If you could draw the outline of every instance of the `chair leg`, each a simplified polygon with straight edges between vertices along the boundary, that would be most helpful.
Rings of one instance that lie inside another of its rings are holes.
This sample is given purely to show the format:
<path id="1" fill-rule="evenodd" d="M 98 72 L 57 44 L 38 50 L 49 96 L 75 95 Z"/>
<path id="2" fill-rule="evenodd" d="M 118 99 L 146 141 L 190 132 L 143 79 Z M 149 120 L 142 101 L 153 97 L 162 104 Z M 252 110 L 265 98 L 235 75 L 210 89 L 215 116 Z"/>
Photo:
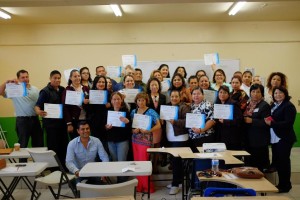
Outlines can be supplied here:
<path id="1" fill-rule="evenodd" d="M 48 186 L 48 187 L 55 199 L 59 199 L 59 198 L 55 192 L 54 191 L 52 187 L 50 186 Z"/>
<path id="2" fill-rule="evenodd" d="M 34 180 L 33 188 L 31 196 L 31 200 L 35 200 L 34 199 L 36 188 L 37 182 L 35 181 Z"/>

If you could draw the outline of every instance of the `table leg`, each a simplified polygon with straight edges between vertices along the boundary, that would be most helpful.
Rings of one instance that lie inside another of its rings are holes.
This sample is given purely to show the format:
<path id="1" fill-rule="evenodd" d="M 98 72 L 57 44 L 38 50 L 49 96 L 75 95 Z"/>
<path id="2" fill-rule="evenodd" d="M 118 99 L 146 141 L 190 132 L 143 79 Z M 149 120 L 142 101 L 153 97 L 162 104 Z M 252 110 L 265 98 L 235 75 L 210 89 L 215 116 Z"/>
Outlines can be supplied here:
<path id="1" fill-rule="evenodd" d="M 8 188 L 6 186 L 1 178 L 0 177 L 0 182 L 4 188 L 4 190 L 1 186 L 0 184 L 0 190 L 1 190 L 3 194 L 3 198 L 1 199 L 10 199 L 10 198 L 14 200 L 15 200 L 13 196 L 12 195 L 12 194 Z"/>

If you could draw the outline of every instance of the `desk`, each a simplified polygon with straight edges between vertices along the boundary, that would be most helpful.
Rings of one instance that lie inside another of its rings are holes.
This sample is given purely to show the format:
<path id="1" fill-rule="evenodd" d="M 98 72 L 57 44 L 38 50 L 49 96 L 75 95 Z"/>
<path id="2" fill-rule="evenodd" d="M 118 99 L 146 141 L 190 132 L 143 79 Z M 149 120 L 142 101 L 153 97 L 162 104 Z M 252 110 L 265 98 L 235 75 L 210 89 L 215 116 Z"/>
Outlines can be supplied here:
<path id="1" fill-rule="evenodd" d="M 172 148 L 148 148 L 147 151 L 149 153 L 167 153 L 173 155 L 174 157 L 178 157 L 180 155 L 178 154 L 185 153 L 193 153 L 191 149 L 188 147 L 172 147 L 174 148 L 170 147 Z"/>
<path id="2" fill-rule="evenodd" d="M 79 175 L 81 177 L 91 177 L 110 176 L 149 176 L 148 179 L 148 199 L 150 199 L 150 176 L 152 173 L 152 165 L 151 161 L 122 161 L 118 162 L 94 162 L 88 163 L 80 170 Z M 134 167 L 135 171 L 122 172 L 122 168 L 123 169 L 127 167 Z"/>
<path id="3" fill-rule="evenodd" d="M 27 149 L 31 149 L 35 151 L 46 151 L 49 149 L 46 147 L 36 147 L 32 148 L 20 148 L 20 150 L 18 151 L 13 151 L 9 154 L 5 155 L 0 155 L 0 159 L 1 158 L 9 159 L 10 162 L 16 162 L 15 158 L 16 159 L 25 158 L 29 158 L 31 157 L 28 151 L 27 150 Z"/>
<path id="4" fill-rule="evenodd" d="M 193 154 L 193 152 L 190 147 L 173 147 L 167 148 L 161 147 L 163 148 L 148 148 L 147 151 L 149 153 L 165 153 L 170 154 L 175 157 L 179 157 L 181 153 L 182 154 Z M 183 176 L 182 187 L 182 199 L 184 199 L 184 178 Z M 185 169 L 184 171 L 186 171 Z"/>
<path id="5" fill-rule="evenodd" d="M 40 163 L 36 162 L 34 163 L 23 163 L 27 165 L 24 167 L 17 167 L 15 166 L 19 163 L 11 163 L 7 164 L 6 168 L 1 169 L 0 172 L 0 182 L 3 186 L 5 188 L 4 197 L 3 196 L 4 200 L 6 196 L 8 198 L 13 195 L 12 194 L 20 180 L 23 179 L 25 183 L 30 191 L 36 194 L 35 196 L 36 198 L 41 194 L 34 191 L 33 190 L 33 186 L 31 182 L 27 179 L 27 181 L 25 181 L 24 177 L 34 176 L 32 177 L 34 177 L 38 175 L 47 168 L 48 164 L 49 163 Z M 9 186 L 7 188 L 1 178 L 2 177 L 14 177 L 12 181 Z"/>
<path id="6" fill-rule="evenodd" d="M 133 196 L 115 196 L 113 197 L 101 197 L 85 198 L 80 198 L 80 200 L 135 200 Z M 67 200 L 75 200 L 73 199 L 64 199 Z M 76 197 L 75 199 L 77 199 Z"/>
<path id="7" fill-rule="evenodd" d="M 233 174 L 225 172 L 222 173 L 223 176 L 221 177 L 214 176 L 210 178 L 202 177 L 198 177 L 200 181 L 213 181 L 230 183 L 238 186 L 242 188 L 249 188 L 253 189 L 258 193 L 274 192 L 278 192 L 278 189 L 271 183 L 266 179 L 264 177 L 260 179 L 246 179 L 237 177 L 235 178 L 229 178 L 231 179 L 224 177 L 227 175 L 233 175 Z"/>
<path id="8" fill-rule="evenodd" d="M 152 165 L 150 161 L 122 161 L 118 162 L 94 162 L 88 163 L 80 170 L 79 175 L 81 177 L 89 177 L 110 176 L 150 176 L 152 173 Z M 136 171 L 122 172 L 123 171 L 121 170 L 127 167 L 134 167 Z"/>
<path id="9" fill-rule="evenodd" d="M 252 197 L 246 196 L 242 196 L 244 197 L 222 197 L 221 199 L 224 200 L 293 200 L 288 197 L 282 196 L 250 196 Z M 219 199 L 221 198 L 215 197 L 194 197 L 190 200 L 221 200 Z"/>
<path id="10" fill-rule="evenodd" d="M 230 152 L 226 151 L 225 152 L 207 153 L 180 153 L 179 156 L 183 159 L 195 159 L 193 158 L 202 159 L 211 159 L 215 158 L 219 159 L 224 160 L 226 165 L 235 164 L 244 164 L 244 162 L 240 160 L 233 156 Z"/>

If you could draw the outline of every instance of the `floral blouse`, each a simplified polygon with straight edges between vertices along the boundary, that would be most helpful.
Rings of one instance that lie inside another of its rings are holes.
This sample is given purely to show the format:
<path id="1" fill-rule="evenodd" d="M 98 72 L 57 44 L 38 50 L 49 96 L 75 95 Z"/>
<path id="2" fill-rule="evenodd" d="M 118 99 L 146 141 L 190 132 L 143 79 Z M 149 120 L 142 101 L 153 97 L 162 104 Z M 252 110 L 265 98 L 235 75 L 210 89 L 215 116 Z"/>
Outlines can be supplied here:
<path id="1" fill-rule="evenodd" d="M 207 122 L 209 120 L 214 120 L 213 117 L 213 104 L 206 100 L 203 100 L 199 105 L 195 105 L 193 102 L 191 105 L 191 113 L 198 114 L 204 114 L 206 115 L 206 119 L 205 122 Z M 187 131 L 189 131 L 189 137 L 192 139 L 196 139 L 208 136 L 214 133 L 215 131 L 213 127 L 212 127 L 205 132 L 201 134 L 194 133 L 191 128 Z"/>

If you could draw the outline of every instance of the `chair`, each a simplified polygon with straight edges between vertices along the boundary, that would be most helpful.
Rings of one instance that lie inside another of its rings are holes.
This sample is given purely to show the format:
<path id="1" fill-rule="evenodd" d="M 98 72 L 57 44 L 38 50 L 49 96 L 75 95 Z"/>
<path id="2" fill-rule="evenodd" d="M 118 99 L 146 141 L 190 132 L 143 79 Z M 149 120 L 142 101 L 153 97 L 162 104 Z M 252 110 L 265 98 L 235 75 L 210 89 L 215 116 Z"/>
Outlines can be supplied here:
<path id="1" fill-rule="evenodd" d="M 134 196 L 135 200 L 136 198 L 136 187 L 138 183 L 138 179 L 132 179 L 132 180 L 121 183 L 114 184 L 108 185 L 94 185 L 83 183 L 79 183 L 76 185 L 80 195 L 80 198 L 101 197 L 120 196 L 127 196 L 125 195 Z"/>
<path id="2" fill-rule="evenodd" d="M 62 195 L 61 193 L 61 189 L 62 185 L 67 184 L 76 198 L 77 194 L 77 191 L 75 187 L 71 184 L 70 180 L 74 179 L 76 175 L 67 174 L 57 156 L 55 152 L 51 150 L 45 151 L 36 151 L 29 149 L 28 150 L 35 163 L 36 162 L 44 162 L 48 163 L 48 168 L 56 167 L 60 170 L 52 172 L 46 176 L 38 177 L 35 179 L 33 187 L 33 191 L 35 191 L 37 183 L 41 183 L 47 185 L 55 199 L 59 199 L 60 196 L 62 196 L 70 198 L 69 196 Z M 57 185 L 58 187 L 57 193 L 56 194 L 52 187 Z M 31 198 L 32 200 L 33 198 L 33 193 Z"/>
<path id="3" fill-rule="evenodd" d="M 255 190 L 251 189 L 241 188 L 222 188 L 208 187 L 210 188 L 206 188 L 204 192 L 204 197 L 222 197 L 230 195 L 233 196 L 256 196 L 256 194 Z"/>
<path id="4" fill-rule="evenodd" d="M 213 181 L 207 182 L 201 182 L 197 176 L 196 173 L 198 171 L 203 171 L 209 169 L 211 169 L 211 160 L 213 159 L 194 159 L 192 162 L 191 179 L 190 184 L 191 182 L 189 194 L 188 195 L 190 198 L 195 195 L 199 195 L 202 196 L 203 194 L 203 190 L 207 187 L 212 186 L 221 185 L 224 187 L 230 187 L 231 184 L 214 182 Z M 221 169 L 225 169 L 225 161 L 223 160 L 219 160 L 219 168 Z M 207 183 L 206 185 L 204 184 Z"/>

